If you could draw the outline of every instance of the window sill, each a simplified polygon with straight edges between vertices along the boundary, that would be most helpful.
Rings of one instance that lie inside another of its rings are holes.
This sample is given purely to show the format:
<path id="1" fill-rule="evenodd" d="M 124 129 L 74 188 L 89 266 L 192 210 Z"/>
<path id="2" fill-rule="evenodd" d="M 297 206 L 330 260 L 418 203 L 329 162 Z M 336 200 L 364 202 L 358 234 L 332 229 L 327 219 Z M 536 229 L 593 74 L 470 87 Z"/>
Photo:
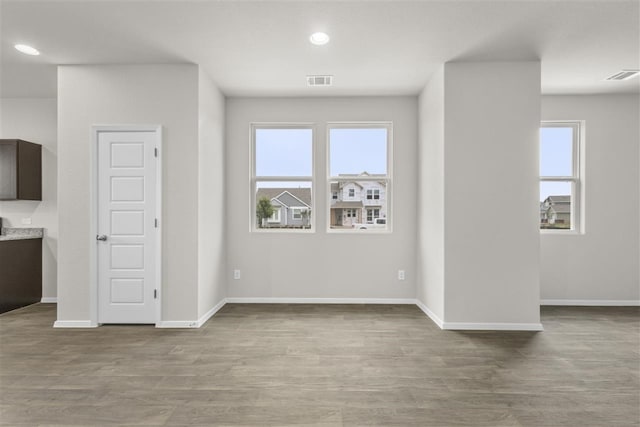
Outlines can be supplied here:
<path id="1" fill-rule="evenodd" d="M 306 234 L 315 233 L 315 229 L 313 228 L 301 229 L 275 229 L 277 228 L 271 229 L 254 229 L 250 230 L 251 233 L 262 234 Z"/>
<path id="2" fill-rule="evenodd" d="M 584 235 L 585 233 L 581 231 L 577 230 L 549 230 L 541 229 L 540 231 L 539 229 L 540 235 L 566 236 L 575 236 Z"/>
<path id="3" fill-rule="evenodd" d="M 383 234 L 392 234 L 392 230 L 386 229 L 387 230 L 373 229 L 367 229 L 363 230 L 357 229 L 327 229 L 327 234 L 347 234 L 354 235 L 352 234 L 361 235 L 369 235 L 374 234 L 378 235 Z"/>

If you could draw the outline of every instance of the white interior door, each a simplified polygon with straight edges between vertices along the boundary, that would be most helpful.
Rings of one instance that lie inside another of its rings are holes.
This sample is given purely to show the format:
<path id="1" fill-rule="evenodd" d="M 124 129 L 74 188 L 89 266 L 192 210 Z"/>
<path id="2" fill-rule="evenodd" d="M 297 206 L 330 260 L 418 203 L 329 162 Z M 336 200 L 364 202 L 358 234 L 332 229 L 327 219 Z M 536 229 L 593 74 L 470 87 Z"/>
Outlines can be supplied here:
<path id="1" fill-rule="evenodd" d="M 159 143 L 159 132 L 149 131 L 99 131 L 97 140 L 98 148 L 97 229 L 98 323 L 156 323 L 156 271 L 158 239 L 156 213 L 156 189 L 157 147 Z"/>

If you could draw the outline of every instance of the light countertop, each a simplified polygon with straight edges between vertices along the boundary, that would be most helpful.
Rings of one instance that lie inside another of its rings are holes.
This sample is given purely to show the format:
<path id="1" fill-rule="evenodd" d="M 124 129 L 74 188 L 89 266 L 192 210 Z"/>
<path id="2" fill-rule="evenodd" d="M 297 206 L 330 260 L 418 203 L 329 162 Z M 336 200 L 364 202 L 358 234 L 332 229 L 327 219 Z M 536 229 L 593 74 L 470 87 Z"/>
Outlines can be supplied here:
<path id="1" fill-rule="evenodd" d="M 43 228 L 31 228 L 3 227 L 1 231 L 0 237 L 0 241 L 20 240 L 31 239 L 36 239 L 43 238 L 44 230 Z"/>

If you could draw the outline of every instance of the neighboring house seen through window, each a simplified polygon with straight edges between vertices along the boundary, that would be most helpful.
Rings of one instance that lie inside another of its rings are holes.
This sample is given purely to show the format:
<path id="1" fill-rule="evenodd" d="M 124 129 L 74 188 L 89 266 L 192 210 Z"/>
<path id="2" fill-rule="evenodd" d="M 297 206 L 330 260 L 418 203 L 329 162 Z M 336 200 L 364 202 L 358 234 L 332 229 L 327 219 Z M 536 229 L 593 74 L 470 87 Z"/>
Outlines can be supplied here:
<path id="1" fill-rule="evenodd" d="M 252 129 L 252 207 L 253 222 L 252 230 L 310 230 L 312 226 L 313 138 L 313 128 L 308 125 L 263 125 L 253 124 Z"/>
<path id="2" fill-rule="evenodd" d="M 580 230 L 581 183 L 580 168 L 581 122 L 570 122 L 543 122 L 540 131 L 540 198 L 539 202 L 540 230 L 549 230 L 576 231 Z"/>

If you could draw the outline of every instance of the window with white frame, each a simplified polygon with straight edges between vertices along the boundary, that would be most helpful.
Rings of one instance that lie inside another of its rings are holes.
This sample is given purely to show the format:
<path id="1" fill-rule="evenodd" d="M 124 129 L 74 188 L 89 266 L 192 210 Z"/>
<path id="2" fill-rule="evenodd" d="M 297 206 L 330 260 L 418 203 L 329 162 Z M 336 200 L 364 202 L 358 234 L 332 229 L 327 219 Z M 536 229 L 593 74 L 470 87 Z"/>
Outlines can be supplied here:
<path id="1" fill-rule="evenodd" d="M 297 208 L 292 208 L 292 215 L 294 219 L 296 219 L 301 220 L 308 212 L 308 208 L 304 207 L 299 207 Z"/>
<path id="2" fill-rule="evenodd" d="M 251 178 L 252 210 L 252 230 L 260 231 L 273 230 L 312 230 L 312 218 L 313 200 L 312 196 L 313 170 L 313 129 L 311 125 L 301 124 L 252 124 L 252 174 Z"/>
<path id="3" fill-rule="evenodd" d="M 281 219 L 280 215 L 281 211 L 281 208 L 278 206 L 272 206 L 273 208 L 273 212 L 271 216 L 270 218 L 269 216 L 269 222 L 274 223 L 280 223 Z"/>
<path id="4" fill-rule="evenodd" d="M 338 191 L 346 191 L 349 200 L 337 200 L 330 198 L 328 219 L 329 217 L 329 230 L 352 230 L 356 227 L 365 231 L 390 231 L 390 225 L 391 191 L 392 177 L 391 169 L 392 137 L 392 122 L 372 122 L 370 123 L 328 123 L 328 188 L 338 188 Z M 358 227 L 349 215 L 355 213 L 354 218 L 366 218 L 366 222 L 372 222 L 377 218 L 387 218 L 385 227 Z"/>
<path id="5" fill-rule="evenodd" d="M 580 169 L 581 122 L 575 121 L 555 121 L 553 122 L 542 122 L 540 132 L 540 166 L 540 198 L 539 202 L 540 230 L 580 231 L 581 182 Z"/>

